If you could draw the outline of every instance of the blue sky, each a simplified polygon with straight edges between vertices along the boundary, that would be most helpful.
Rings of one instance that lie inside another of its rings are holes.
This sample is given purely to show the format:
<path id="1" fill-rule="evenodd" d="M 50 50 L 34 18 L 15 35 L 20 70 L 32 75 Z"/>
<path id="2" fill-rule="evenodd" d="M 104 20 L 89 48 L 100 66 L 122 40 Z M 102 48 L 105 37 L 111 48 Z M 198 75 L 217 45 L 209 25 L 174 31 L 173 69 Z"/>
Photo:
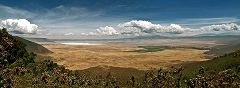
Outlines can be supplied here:
<path id="1" fill-rule="evenodd" d="M 39 25 L 40 29 L 45 31 L 52 32 L 88 32 L 93 31 L 98 28 L 102 26 L 110 26 L 129 21 L 134 20 L 144 20 L 152 22 L 158 24 L 167 24 L 174 23 L 179 24 L 183 26 L 194 27 L 211 24 L 228 23 L 230 22 L 239 23 L 240 13 L 240 0 L 0 0 L 0 20 L 9 19 L 26 19 L 35 24 Z"/>

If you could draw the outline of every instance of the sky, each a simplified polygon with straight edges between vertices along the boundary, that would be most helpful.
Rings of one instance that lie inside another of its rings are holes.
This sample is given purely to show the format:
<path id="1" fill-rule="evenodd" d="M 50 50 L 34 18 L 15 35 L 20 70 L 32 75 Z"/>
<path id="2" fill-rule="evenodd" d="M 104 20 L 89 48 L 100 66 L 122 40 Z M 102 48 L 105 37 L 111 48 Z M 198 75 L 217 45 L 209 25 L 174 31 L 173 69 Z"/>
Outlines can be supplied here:
<path id="1" fill-rule="evenodd" d="M 222 27 L 219 29 L 231 28 L 228 24 L 226 28 L 224 23 L 232 23 L 236 24 L 238 29 L 240 21 L 240 0 L 0 0 L 0 20 L 2 21 L 2 25 L 7 26 L 12 31 L 21 30 L 20 32 L 24 34 L 27 33 L 31 34 L 35 34 L 38 32 L 42 32 L 39 34 L 54 35 L 76 35 L 80 34 L 85 35 L 94 34 L 98 33 L 110 35 L 119 34 L 130 34 L 134 32 L 134 34 L 141 32 L 147 33 L 151 32 L 154 27 L 154 33 L 161 31 L 179 34 L 179 30 L 199 29 L 203 29 L 209 26 L 213 29 L 217 27 Z M 29 25 L 19 27 L 15 24 L 20 24 Z M 14 27 L 11 26 L 14 24 Z M 233 24 L 229 24 L 234 26 Z M 25 20 L 18 20 L 23 19 Z"/>

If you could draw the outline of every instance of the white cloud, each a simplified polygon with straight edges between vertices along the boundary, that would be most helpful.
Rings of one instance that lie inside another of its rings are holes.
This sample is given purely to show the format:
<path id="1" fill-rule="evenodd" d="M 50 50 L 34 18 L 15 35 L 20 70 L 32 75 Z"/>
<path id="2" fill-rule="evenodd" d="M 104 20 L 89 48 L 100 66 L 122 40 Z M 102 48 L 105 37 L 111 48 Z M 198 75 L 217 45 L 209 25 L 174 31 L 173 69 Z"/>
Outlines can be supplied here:
<path id="1" fill-rule="evenodd" d="M 238 31 L 240 30 L 240 26 L 234 23 L 229 23 L 221 24 L 217 25 L 203 26 L 199 28 L 194 28 L 183 27 L 177 24 L 163 25 L 158 24 L 154 24 L 148 21 L 138 20 L 134 20 L 132 21 L 126 22 L 118 25 L 114 27 L 107 26 L 105 27 L 100 27 L 97 31 L 98 34 L 110 35 L 127 34 L 134 34 L 132 35 L 141 34 L 149 34 L 164 33 L 175 34 L 192 33 L 204 33 L 208 32 L 225 31 Z"/>
<path id="2" fill-rule="evenodd" d="M 199 28 L 203 31 L 239 31 L 240 30 L 240 26 L 234 23 L 230 23 L 226 24 L 224 24 L 214 25 L 206 26 Z"/>
<path id="3" fill-rule="evenodd" d="M 68 31 L 65 31 L 66 29 L 71 30 L 81 30 L 78 32 L 88 32 L 88 30 L 93 30 L 97 28 L 102 25 L 103 25 L 104 22 L 97 21 L 95 20 L 99 18 L 98 17 L 104 14 L 105 14 L 104 10 L 90 10 L 86 7 L 80 6 L 68 6 L 60 5 L 53 8 L 43 8 L 33 9 L 29 10 L 16 7 L 14 7 L 3 5 L 0 4 L 0 22 L 1 20 L 10 19 L 31 19 L 31 22 L 33 22 L 39 26 L 41 26 L 37 29 L 41 29 L 41 30 L 50 32 L 53 34 L 60 34 L 59 31 L 61 31 L 61 34 Z M 97 25 L 92 25 L 92 24 L 96 24 Z M 0 26 L 1 28 L 1 24 Z"/>
<path id="4" fill-rule="evenodd" d="M 114 35 L 119 34 L 113 27 L 107 26 L 105 27 L 100 27 L 100 28 L 96 30 L 99 34 L 108 35 Z"/>
<path id="5" fill-rule="evenodd" d="M 8 31 L 17 33 L 32 34 L 36 34 L 38 30 L 38 26 L 35 24 L 31 24 L 28 20 L 24 19 L 8 19 L 4 20 L 1 20 L 0 22 L 0 26 L 1 26 L 8 29 Z"/>
<path id="6" fill-rule="evenodd" d="M 141 31 L 139 32 L 148 33 L 161 33 L 165 32 L 170 33 L 182 33 L 184 31 L 184 27 L 183 29 L 180 25 L 175 24 L 171 24 L 166 26 L 163 26 L 159 24 L 154 24 L 148 21 L 138 20 L 135 20 L 121 24 L 117 25 L 120 27 L 122 28 L 120 29 L 124 29 L 123 30 L 127 28 L 130 29 L 136 30 L 137 29 Z"/>
<path id="7" fill-rule="evenodd" d="M 184 28 L 179 25 L 175 24 L 172 24 L 164 26 L 159 24 L 154 24 L 148 21 L 138 20 L 134 20 L 129 22 L 128 22 L 121 24 L 120 24 L 115 27 L 105 26 L 107 27 L 99 27 L 101 28 L 97 29 L 97 33 L 102 34 L 109 35 L 126 34 L 137 34 L 148 33 L 146 34 L 153 33 L 171 33 L 178 34 L 182 33 L 189 28 Z"/>

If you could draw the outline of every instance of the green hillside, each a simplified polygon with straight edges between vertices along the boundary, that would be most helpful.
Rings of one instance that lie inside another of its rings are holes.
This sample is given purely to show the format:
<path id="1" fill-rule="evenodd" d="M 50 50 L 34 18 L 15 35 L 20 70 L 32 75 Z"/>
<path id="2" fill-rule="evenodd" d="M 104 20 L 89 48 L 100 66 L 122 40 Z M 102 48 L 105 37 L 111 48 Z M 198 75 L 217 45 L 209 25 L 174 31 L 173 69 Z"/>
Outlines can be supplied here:
<path id="1" fill-rule="evenodd" d="M 230 69 L 234 70 L 238 72 L 239 71 L 240 73 L 240 52 L 239 50 L 231 53 L 227 54 L 226 54 L 222 56 L 216 57 L 210 60 L 202 62 L 197 62 L 187 63 L 182 66 L 185 68 L 185 72 L 187 76 L 192 75 L 197 72 L 199 68 L 204 67 L 205 71 L 205 72 L 210 73 L 217 73 L 224 70 L 229 69 Z"/>
<path id="2" fill-rule="evenodd" d="M 44 47 L 36 43 L 30 41 L 17 36 L 15 36 L 16 39 L 24 43 L 25 45 L 26 43 L 26 47 L 24 47 L 28 50 L 27 51 L 33 52 L 38 54 L 42 54 L 53 53 Z"/>

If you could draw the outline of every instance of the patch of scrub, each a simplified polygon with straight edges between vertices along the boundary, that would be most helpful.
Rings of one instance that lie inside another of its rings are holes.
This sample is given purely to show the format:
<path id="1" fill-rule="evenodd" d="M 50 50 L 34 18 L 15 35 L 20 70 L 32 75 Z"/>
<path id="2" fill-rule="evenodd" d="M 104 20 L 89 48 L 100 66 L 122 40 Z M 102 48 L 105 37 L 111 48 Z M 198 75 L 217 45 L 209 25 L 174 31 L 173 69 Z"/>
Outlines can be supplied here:
<path id="1" fill-rule="evenodd" d="M 140 49 L 132 51 L 133 52 L 141 52 L 139 53 L 153 52 L 162 51 L 166 49 L 172 49 L 176 47 L 166 46 L 138 46 L 139 49 L 140 47 Z"/>
<path id="2" fill-rule="evenodd" d="M 131 51 L 129 52 L 137 52 L 141 53 L 154 52 L 162 51 L 168 49 L 181 49 L 182 48 L 189 49 L 204 50 L 209 50 L 209 48 L 197 47 L 190 47 L 176 46 L 138 46 L 139 49 Z"/>

